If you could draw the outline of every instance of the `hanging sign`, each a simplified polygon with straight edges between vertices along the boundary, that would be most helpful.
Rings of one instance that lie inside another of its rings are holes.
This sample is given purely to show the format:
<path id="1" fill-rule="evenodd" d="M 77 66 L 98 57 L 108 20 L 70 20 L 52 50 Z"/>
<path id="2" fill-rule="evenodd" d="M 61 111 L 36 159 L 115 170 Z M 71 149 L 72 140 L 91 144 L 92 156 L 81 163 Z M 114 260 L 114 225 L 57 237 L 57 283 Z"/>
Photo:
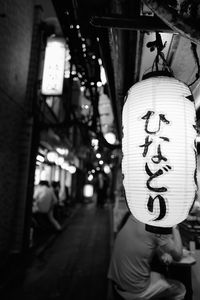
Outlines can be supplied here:
<path id="1" fill-rule="evenodd" d="M 47 96 L 53 95 L 62 95 L 63 87 L 64 74 L 65 60 L 65 55 L 66 51 L 65 46 L 65 40 L 62 38 L 58 38 L 54 37 L 48 39 L 46 48 L 45 53 L 44 67 L 43 71 L 42 86 L 41 91 L 43 95 L 49 95 Z"/>

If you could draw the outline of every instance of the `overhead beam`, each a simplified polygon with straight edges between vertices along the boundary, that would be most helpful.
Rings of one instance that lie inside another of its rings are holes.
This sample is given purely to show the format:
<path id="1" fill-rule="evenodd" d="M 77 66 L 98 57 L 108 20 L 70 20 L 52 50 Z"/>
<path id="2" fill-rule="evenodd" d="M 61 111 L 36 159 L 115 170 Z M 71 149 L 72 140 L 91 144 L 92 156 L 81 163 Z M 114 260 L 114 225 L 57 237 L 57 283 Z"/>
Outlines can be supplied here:
<path id="1" fill-rule="evenodd" d="M 200 44 L 200 31 L 199 26 L 200 12 L 199 14 L 200 9 L 200 5 L 199 1 L 181 1 L 181 4 L 179 3 L 180 1 L 174 1 L 173 6 L 166 1 L 160 0 L 142 0 L 155 15 L 156 15 L 166 24 L 174 31 L 178 32 L 181 35 L 191 40 L 196 44 Z M 186 7 L 180 10 L 184 6 Z M 180 4 L 180 8 L 179 5 Z"/>
<path id="2" fill-rule="evenodd" d="M 111 28 L 115 28 L 125 30 L 136 30 L 145 31 L 156 32 L 154 31 L 173 33 L 174 31 L 160 19 L 157 17 L 153 17 L 143 16 L 131 18 L 124 18 L 120 16 L 114 15 L 116 16 L 111 15 L 113 16 L 103 16 L 105 17 L 92 16 L 90 21 L 91 25 L 95 26 L 96 27 Z"/>

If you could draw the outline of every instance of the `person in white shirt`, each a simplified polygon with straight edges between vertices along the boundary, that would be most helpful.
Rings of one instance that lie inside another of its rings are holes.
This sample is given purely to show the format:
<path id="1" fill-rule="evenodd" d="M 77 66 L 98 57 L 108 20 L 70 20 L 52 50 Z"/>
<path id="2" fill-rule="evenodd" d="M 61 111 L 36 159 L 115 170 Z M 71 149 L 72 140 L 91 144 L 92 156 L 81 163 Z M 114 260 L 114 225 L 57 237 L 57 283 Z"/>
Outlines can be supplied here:
<path id="1" fill-rule="evenodd" d="M 62 229 L 62 228 L 58 221 L 55 219 L 54 214 L 54 207 L 57 203 L 58 201 L 52 187 L 49 187 L 49 185 L 47 181 L 40 181 L 39 185 L 36 186 L 34 192 L 33 199 L 34 197 L 33 208 L 33 213 L 36 214 L 42 214 L 46 215 L 50 223 L 53 227 L 55 229 L 59 231 Z"/>
<path id="2" fill-rule="evenodd" d="M 160 299 L 183 300 L 186 292 L 185 286 L 181 282 L 164 277 L 161 273 L 155 272 L 151 270 L 151 263 L 154 256 L 158 251 L 162 254 L 162 260 L 167 263 L 171 257 L 175 260 L 180 260 L 182 256 L 182 243 L 178 228 L 172 228 L 172 234 L 162 235 L 158 235 L 145 230 L 145 225 L 136 219 L 134 216 L 130 215 L 124 226 L 122 228 L 118 233 L 115 241 L 109 269 L 108 276 L 118 294 L 125 300 L 139 300 Z"/>

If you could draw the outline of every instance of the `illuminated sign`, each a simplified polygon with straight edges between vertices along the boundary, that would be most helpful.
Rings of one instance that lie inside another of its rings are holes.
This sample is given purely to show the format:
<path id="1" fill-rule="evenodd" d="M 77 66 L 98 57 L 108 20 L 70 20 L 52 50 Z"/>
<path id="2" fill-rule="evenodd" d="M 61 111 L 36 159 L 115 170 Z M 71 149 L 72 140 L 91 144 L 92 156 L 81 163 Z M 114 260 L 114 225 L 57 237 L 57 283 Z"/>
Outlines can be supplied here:
<path id="1" fill-rule="evenodd" d="M 174 78 L 163 76 L 149 78 L 137 83 L 129 90 L 123 109 L 122 121 L 123 127 L 122 152 L 123 150 L 122 169 L 124 177 L 123 181 L 128 205 L 133 215 L 142 222 L 150 226 L 170 228 L 186 219 L 194 199 L 196 191 L 196 147 L 195 143 L 196 135 L 196 115 L 193 97 L 189 88 L 183 83 Z"/>
<path id="2" fill-rule="evenodd" d="M 65 63 L 65 55 L 66 51 L 65 44 L 65 39 L 61 38 L 52 37 L 48 39 L 46 48 L 45 53 L 44 65 L 41 91 L 43 95 L 49 95 L 47 96 L 53 95 L 61 95 L 63 90 L 64 71 Z"/>

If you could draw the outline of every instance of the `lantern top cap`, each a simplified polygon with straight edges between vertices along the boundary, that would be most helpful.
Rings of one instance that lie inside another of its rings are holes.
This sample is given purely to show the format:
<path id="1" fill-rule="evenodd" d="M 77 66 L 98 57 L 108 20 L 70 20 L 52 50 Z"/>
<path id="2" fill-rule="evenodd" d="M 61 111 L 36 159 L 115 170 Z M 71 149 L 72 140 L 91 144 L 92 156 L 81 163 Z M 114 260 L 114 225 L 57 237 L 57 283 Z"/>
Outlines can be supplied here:
<path id="1" fill-rule="evenodd" d="M 151 77 L 164 76 L 169 77 L 173 77 L 173 76 L 169 71 L 165 70 L 166 71 L 156 71 L 150 72 L 146 74 L 143 75 L 142 80 L 143 80 L 147 79 Z"/>

